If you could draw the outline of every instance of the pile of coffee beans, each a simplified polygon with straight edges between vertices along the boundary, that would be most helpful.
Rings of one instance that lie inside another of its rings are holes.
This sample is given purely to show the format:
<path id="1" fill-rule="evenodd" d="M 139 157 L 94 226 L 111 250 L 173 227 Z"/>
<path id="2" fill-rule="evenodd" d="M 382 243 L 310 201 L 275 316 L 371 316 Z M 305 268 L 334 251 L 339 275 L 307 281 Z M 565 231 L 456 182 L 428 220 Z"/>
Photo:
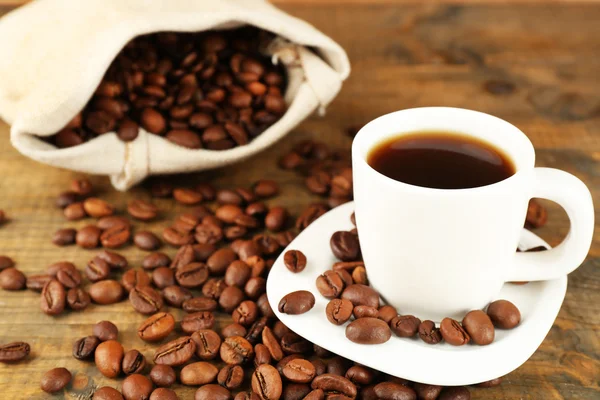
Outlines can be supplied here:
<path id="1" fill-rule="evenodd" d="M 192 149 L 223 150 L 246 144 L 276 122 L 285 113 L 287 106 L 283 98 L 286 86 L 286 76 L 282 67 L 274 64 L 262 51 L 273 38 L 273 34 L 254 28 L 246 27 L 228 31 L 211 31 L 196 33 L 161 32 L 135 38 L 116 56 L 89 102 L 60 132 L 48 138 L 49 142 L 60 148 L 75 146 L 109 132 L 115 132 L 122 141 L 135 141 L 140 126 L 147 132 L 161 136 L 178 145 Z"/>
<path id="2" fill-rule="evenodd" d="M 124 378 L 120 391 L 110 387 L 97 388 L 92 399 L 178 399 L 171 386 L 178 382 L 188 386 L 199 386 L 194 399 L 274 400 L 279 399 L 436 399 L 449 400 L 470 399 L 467 387 L 448 388 L 412 382 L 389 376 L 333 354 L 294 333 L 275 317 L 265 293 L 267 275 L 276 258 L 300 231 L 334 206 L 351 199 L 351 192 L 341 192 L 340 187 L 352 186 L 349 160 L 319 143 L 301 141 L 292 152 L 295 166 L 283 165 L 308 177 L 323 171 L 331 176 L 328 189 L 322 193 L 329 201 L 310 205 L 294 220 L 286 208 L 264 202 L 279 195 L 279 184 L 270 180 L 260 180 L 247 188 L 215 188 L 208 183 L 190 187 L 174 187 L 162 180 L 148 188 L 153 197 L 170 198 L 189 207 L 187 212 L 175 218 L 159 237 L 146 231 L 133 232 L 132 220 L 149 221 L 159 217 L 162 211 L 150 201 L 134 200 L 127 204 L 126 214 L 100 198 L 88 180 L 73 181 L 69 191 L 60 194 L 56 202 L 69 220 L 93 217 L 95 222 L 80 229 L 64 228 L 53 234 L 52 242 L 60 246 L 76 244 L 84 248 L 102 247 L 81 270 L 68 261 L 54 262 L 40 274 L 27 277 L 15 268 L 10 257 L 0 256 L 0 287 L 9 290 L 28 289 L 41 292 L 41 310 L 50 315 L 58 315 L 66 310 L 81 311 L 92 302 L 101 305 L 113 304 L 127 298 L 132 308 L 146 317 L 136 331 L 141 341 L 156 345 L 153 357 L 147 359 L 138 349 L 125 349 L 119 341 L 119 330 L 111 321 L 100 321 L 93 327 L 90 335 L 74 341 L 72 355 L 77 360 L 94 363 L 102 374 L 111 378 Z M 331 239 L 331 250 L 340 261 L 316 280 L 319 292 L 332 300 L 327 308 L 327 318 L 334 324 L 341 325 L 354 318 L 347 328 L 348 337 L 358 343 L 378 343 L 387 340 L 393 331 L 399 336 L 419 336 L 426 341 L 465 341 L 465 334 L 476 340 L 469 327 L 480 325 L 480 313 L 468 314 L 462 322 L 448 321 L 438 328 L 430 321 L 421 322 L 415 317 L 399 315 L 393 307 L 379 304 L 379 295 L 368 285 L 366 269 L 360 257 L 360 247 L 355 229 L 349 232 L 337 232 Z M 518 311 L 511 303 L 500 301 L 491 304 L 483 315 L 497 328 L 508 329 L 519 324 Z M 296 315 L 311 310 L 315 300 L 310 291 L 289 294 L 278 306 L 280 311 Z M 41 388 L 49 393 L 63 390 L 71 380 L 71 373 L 63 368 L 54 368 L 41 377 Z M 13 362 L 25 359 L 31 353 L 28 343 L 16 342 L 0 345 L 0 362 Z M 132 268 L 125 257 L 113 250 L 132 243 L 148 253 L 140 268 Z M 285 266 L 293 272 L 302 273 L 308 261 L 302 252 L 292 249 L 284 254 Z M 216 330 L 216 318 L 230 314 L 232 322 L 221 330 Z M 164 243 L 177 249 L 173 258 L 158 250 Z M 187 314 L 178 321 L 169 308 L 180 308 Z M 489 387 L 500 384 L 501 378 L 479 385 Z"/>

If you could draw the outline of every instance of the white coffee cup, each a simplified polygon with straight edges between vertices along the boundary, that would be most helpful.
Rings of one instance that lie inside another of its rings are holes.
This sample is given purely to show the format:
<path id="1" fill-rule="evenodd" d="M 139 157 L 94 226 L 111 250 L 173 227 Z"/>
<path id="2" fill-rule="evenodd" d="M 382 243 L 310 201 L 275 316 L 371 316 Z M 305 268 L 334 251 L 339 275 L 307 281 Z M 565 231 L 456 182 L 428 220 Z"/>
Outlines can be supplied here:
<path id="1" fill-rule="evenodd" d="M 355 211 L 361 247 L 370 282 L 386 301 L 397 308 L 400 313 L 438 321 L 446 317 L 461 319 L 469 310 L 482 309 L 496 297 L 505 282 L 549 280 L 568 274 L 583 262 L 591 245 L 594 226 L 594 213 L 591 195 L 587 187 L 578 178 L 561 170 L 546 168 L 534 168 L 535 157 L 534 148 L 524 133 L 510 123 L 490 115 L 465 109 L 437 107 L 402 110 L 382 116 L 365 125 L 355 137 L 352 147 Z M 514 163 L 517 172 L 505 180 L 482 187 L 450 190 L 414 186 L 391 179 L 373 169 L 366 161 L 370 151 L 382 141 L 408 133 L 432 130 L 452 131 L 481 139 L 502 150 Z M 571 227 L 566 239 L 551 251 L 520 253 L 515 252 L 524 222 L 529 200 L 533 197 L 547 198 L 561 205 L 569 216 Z"/>

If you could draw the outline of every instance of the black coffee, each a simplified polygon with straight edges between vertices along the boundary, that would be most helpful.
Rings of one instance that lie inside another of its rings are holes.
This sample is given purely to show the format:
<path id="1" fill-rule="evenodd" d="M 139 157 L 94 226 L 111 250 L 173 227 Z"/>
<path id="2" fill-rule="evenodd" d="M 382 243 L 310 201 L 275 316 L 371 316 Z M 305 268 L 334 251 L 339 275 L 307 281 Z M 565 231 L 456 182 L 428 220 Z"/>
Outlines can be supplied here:
<path id="1" fill-rule="evenodd" d="M 455 132 L 439 131 L 421 131 L 388 139 L 375 146 L 368 155 L 367 161 L 370 166 L 382 174 L 395 180 L 417 186 L 442 189 L 457 189 L 472 188 L 492 184 L 503 180 L 515 174 L 515 168 L 511 159 L 500 150 L 490 144 L 478 139 Z"/>

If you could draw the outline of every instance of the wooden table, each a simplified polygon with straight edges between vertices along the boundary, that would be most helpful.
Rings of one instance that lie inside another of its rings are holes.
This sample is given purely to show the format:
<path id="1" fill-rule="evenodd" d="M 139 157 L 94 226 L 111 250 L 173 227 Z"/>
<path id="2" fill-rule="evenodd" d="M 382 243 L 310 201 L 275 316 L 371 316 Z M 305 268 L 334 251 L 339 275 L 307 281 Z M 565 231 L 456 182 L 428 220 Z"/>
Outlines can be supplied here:
<path id="1" fill-rule="evenodd" d="M 464 107 L 491 113 L 511 122 L 528 134 L 537 149 L 537 165 L 560 168 L 581 177 L 598 199 L 600 195 L 600 5 L 536 4 L 515 6 L 491 5 L 400 5 L 394 2 L 346 5 L 342 2 L 305 2 L 282 5 L 285 10 L 316 25 L 346 48 L 353 65 L 352 75 L 324 118 L 312 118 L 269 150 L 237 166 L 184 178 L 195 181 L 210 180 L 221 186 L 248 186 L 253 180 L 266 175 L 282 184 L 282 196 L 274 201 L 297 213 L 313 199 L 303 188 L 302 178 L 276 168 L 276 159 L 301 138 L 319 138 L 332 145 L 349 149 L 351 139 L 345 132 L 349 126 L 361 124 L 377 116 L 398 109 L 432 105 Z M 472 389 L 475 399 L 600 399 L 600 238 L 597 234 L 589 255 L 583 266 L 570 276 L 567 296 L 556 323 L 537 352 L 519 369 L 507 376 L 502 386 L 492 389 Z M 39 293 L 0 291 L 0 342 L 23 340 L 30 343 L 33 351 L 27 361 L 12 365 L 0 364 L 0 390 L 2 399 L 36 399 L 49 398 L 38 389 L 42 373 L 55 366 L 66 366 L 76 376 L 67 398 L 86 399 L 94 386 L 121 384 L 102 377 L 92 363 L 79 362 L 70 356 L 73 340 L 91 334 L 91 324 L 109 318 L 120 326 L 120 338 L 126 349 L 138 348 L 150 358 L 154 347 L 140 341 L 134 332 L 143 317 L 132 310 L 127 301 L 111 306 L 92 306 L 82 313 L 67 313 L 54 319 L 39 311 Z M 38 164 L 23 157 L 10 146 L 8 125 L 0 124 L 0 206 L 12 219 L 0 229 L 0 253 L 12 256 L 27 275 L 39 272 L 53 261 L 70 260 L 82 268 L 95 252 L 56 247 L 49 242 L 52 232 L 61 226 L 81 226 L 86 223 L 66 223 L 53 204 L 55 195 L 67 187 L 76 174 Z M 549 203 L 550 217 L 548 225 L 537 233 L 555 246 L 568 231 L 568 221 L 563 210 Z M 91 178 L 103 197 L 123 209 L 128 199 L 148 194 L 139 188 L 125 194 L 115 192 L 103 176 Z M 147 227 L 158 233 L 181 208 L 166 200 L 158 202 L 164 217 Z M 139 265 L 144 253 L 131 247 L 123 251 L 133 266 Z M 181 389 L 184 398 L 190 398 L 195 389 Z M 10 9 L 0 7 L 0 15 Z"/>

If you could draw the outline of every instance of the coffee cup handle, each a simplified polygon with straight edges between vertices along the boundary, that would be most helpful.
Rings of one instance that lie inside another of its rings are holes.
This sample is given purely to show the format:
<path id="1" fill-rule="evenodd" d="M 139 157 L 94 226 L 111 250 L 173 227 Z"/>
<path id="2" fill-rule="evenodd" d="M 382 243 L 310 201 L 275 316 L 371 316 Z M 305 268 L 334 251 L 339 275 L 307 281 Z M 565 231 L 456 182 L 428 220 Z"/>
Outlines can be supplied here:
<path id="1" fill-rule="evenodd" d="M 561 170 L 549 168 L 536 168 L 534 171 L 535 175 L 533 196 L 554 201 L 564 208 L 570 220 L 570 229 L 565 239 L 556 247 L 547 251 L 537 252 L 516 252 L 515 261 L 506 281 L 534 281 L 555 279 L 565 275 L 578 268 L 585 258 L 589 250 L 593 238 L 594 222 L 594 212 L 593 203 L 590 191 L 582 181 L 575 176 Z"/>

